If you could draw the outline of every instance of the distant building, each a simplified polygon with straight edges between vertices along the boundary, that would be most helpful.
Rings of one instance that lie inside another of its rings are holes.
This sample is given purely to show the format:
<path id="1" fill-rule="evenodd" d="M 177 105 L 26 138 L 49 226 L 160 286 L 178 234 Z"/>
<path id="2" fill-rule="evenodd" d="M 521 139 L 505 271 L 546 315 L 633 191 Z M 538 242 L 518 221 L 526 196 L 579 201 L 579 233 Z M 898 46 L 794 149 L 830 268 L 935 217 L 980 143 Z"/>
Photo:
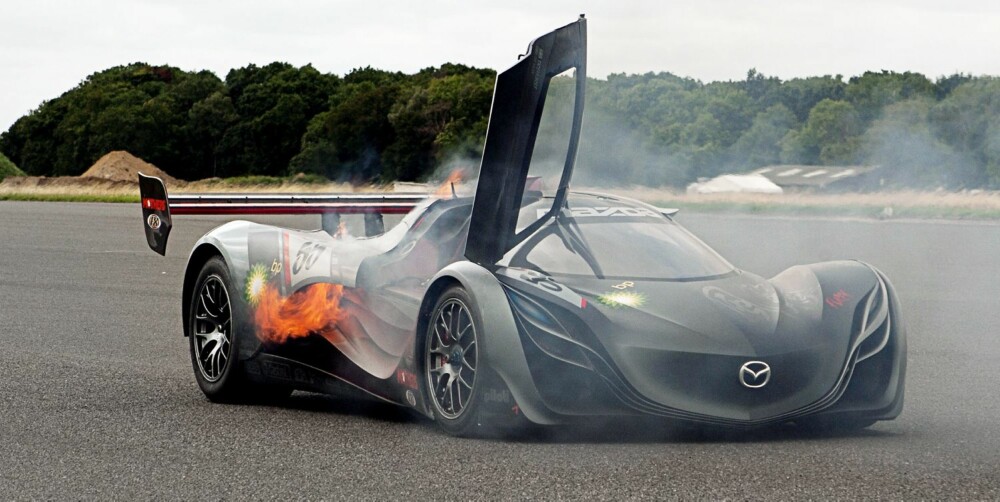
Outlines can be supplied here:
<path id="1" fill-rule="evenodd" d="M 752 193 L 781 194 L 784 190 L 765 177 L 757 174 L 726 174 L 708 180 L 704 180 L 688 185 L 686 192 L 692 194 L 735 193 Z"/>
<path id="2" fill-rule="evenodd" d="M 872 173 L 879 166 L 826 166 L 804 165 L 773 165 L 754 170 L 749 174 L 757 174 L 765 177 L 775 184 L 787 190 L 797 190 L 852 191 L 878 188 L 879 182 Z"/>

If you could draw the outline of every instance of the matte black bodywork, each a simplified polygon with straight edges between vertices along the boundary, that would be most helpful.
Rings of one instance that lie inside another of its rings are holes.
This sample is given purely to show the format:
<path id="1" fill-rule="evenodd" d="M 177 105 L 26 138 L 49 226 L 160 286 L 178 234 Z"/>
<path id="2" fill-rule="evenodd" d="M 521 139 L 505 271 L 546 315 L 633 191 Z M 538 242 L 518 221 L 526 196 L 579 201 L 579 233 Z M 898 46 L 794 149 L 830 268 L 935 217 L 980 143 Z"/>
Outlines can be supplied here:
<path id="1" fill-rule="evenodd" d="M 536 40 L 519 64 L 499 76 L 476 197 L 429 198 L 416 205 L 397 226 L 384 233 L 363 238 L 281 228 L 239 221 L 226 224 L 201 237 L 191 254 L 183 292 L 185 307 L 192 293 L 193 279 L 207 258 L 222 256 L 251 314 L 238 321 L 240 332 L 257 334 L 240 338 L 239 358 L 251 380 L 322 392 L 335 392 L 345 384 L 433 417 L 421 365 L 428 319 L 438 295 L 457 284 L 470 294 L 473 312 L 482 321 L 481 360 L 498 382 L 483 395 L 485 420 L 525 418 L 539 424 L 563 423 L 590 416 L 643 415 L 717 425 L 755 426 L 835 413 L 861 421 L 894 419 L 902 409 L 907 344 L 894 289 L 881 272 L 863 262 L 843 261 L 793 267 L 768 280 L 735 268 L 656 207 L 615 196 L 567 192 L 580 132 L 585 75 L 586 29 L 583 19 Z M 525 181 L 549 78 L 572 67 L 577 71 L 576 101 L 566 165 L 554 196 L 525 190 Z M 329 306 L 337 315 L 321 327 L 296 334 L 271 329 L 277 306 L 307 298 L 327 285 L 337 286 Z M 143 210 L 150 247 L 162 254 L 171 222 L 165 189 L 146 179 L 143 186 Z M 376 206 L 362 201 L 355 209 Z"/>

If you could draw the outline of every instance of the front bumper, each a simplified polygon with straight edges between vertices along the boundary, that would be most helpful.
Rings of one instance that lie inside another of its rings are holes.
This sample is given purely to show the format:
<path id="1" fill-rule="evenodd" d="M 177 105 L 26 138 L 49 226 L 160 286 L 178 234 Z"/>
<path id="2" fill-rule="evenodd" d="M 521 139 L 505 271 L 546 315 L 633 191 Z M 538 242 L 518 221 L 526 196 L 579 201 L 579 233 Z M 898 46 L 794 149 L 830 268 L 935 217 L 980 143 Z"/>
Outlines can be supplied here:
<path id="1" fill-rule="evenodd" d="M 882 299 L 866 303 L 865 308 L 885 311 L 884 317 L 869 311 L 867 318 L 879 320 L 879 326 L 855 326 L 860 332 L 845 359 L 831 363 L 822 359 L 823 350 L 789 352 L 768 355 L 766 359 L 776 368 L 795 368 L 796 379 L 775 378 L 765 391 L 741 388 L 735 371 L 744 362 L 760 355 L 724 355 L 642 349 L 623 357 L 630 366 L 629 373 L 655 376 L 656 389 L 643 391 L 632 383 L 594 336 L 578 336 L 588 328 L 581 323 L 563 327 L 555 318 L 567 324 L 566 317 L 547 310 L 559 308 L 528 299 L 529 303 L 547 312 L 549 319 L 539 322 L 539 313 L 525 311 L 526 295 L 506 289 L 517 326 L 517 334 L 539 399 L 531 407 L 546 410 L 547 421 L 570 422 L 576 417 L 606 415 L 651 415 L 675 420 L 733 427 L 753 427 L 781 423 L 816 414 L 849 413 L 853 416 L 879 420 L 893 419 L 901 412 L 905 371 L 905 333 L 898 319 L 898 306 L 889 286 L 880 273 L 879 285 L 872 293 Z M 834 385 L 808 381 L 823 364 L 834 364 L 837 377 Z M 553 337 L 552 332 L 561 331 L 575 334 L 571 337 Z M 805 397 L 801 390 L 808 387 L 822 389 Z"/>

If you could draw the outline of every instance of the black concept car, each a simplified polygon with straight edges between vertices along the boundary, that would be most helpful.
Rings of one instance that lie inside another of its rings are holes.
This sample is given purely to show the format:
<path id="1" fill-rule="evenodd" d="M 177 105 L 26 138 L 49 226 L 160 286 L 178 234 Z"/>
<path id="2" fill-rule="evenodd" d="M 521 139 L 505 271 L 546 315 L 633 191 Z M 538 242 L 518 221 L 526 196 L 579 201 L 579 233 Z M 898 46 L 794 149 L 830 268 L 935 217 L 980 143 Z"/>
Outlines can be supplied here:
<path id="1" fill-rule="evenodd" d="M 229 401 L 287 396 L 293 389 L 334 393 L 345 385 L 434 418 L 449 434 L 466 435 L 519 423 L 559 424 L 590 417 L 636 415 L 690 423 L 743 427 L 791 422 L 860 427 L 895 418 L 902 410 L 906 355 L 905 335 L 894 290 L 882 272 L 857 260 L 795 266 L 768 280 L 734 267 L 674 221 L 673 212 L 616 196 L 568 191 L 583 117 L 587 22 L 581 19 L 534 40 L 517 64 L 498 75 L 478 182 L 473 195 L 420 196 L 393 194 L 309 196 L 176 195 L 169 197 L 160 179 L 140 176 L 144 225 L 149 246 L 163 254 L 174 214 L 321 213 L 323 230 L 304 231 L 240 221 L 229 222 L 203 236 L 191 252 L 183 283 L 182 311 L 196 382 L 211 401 Z M 565 161 L 554 193 L 543 193 L 527 175 L 551 78 L 575 69 L 574 97 Z M 364 214 L 366 236 L 354 237 L 337 231 L 340 214 Z M 406 214 L 397 225 L 385 232 L 382 214 Z"/>

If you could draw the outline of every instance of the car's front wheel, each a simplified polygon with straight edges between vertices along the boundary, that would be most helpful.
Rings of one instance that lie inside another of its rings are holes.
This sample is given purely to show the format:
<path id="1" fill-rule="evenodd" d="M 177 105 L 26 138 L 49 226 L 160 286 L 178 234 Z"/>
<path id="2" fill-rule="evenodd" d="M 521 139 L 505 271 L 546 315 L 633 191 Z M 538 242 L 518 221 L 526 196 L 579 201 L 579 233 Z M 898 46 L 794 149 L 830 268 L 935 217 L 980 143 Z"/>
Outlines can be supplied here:
<path id="1" fill-rule="evenodd" d="M 481 341 L 482 324 L 471 308 L 471 299 L 465 289 L 459 286 L 452 286 L 440 296 L 432 312 L 426 335 L 424 364 L 425 382 L 434 417 L 445 431 L 454 435 L 465 436 L 474 434 L 478 425 L 477 418 L 482 399 L 482 388 L 485 384 Z"/>
<path id="2" fill-rule="evenodd" d="M 286 396 L 291 392 L 289 388 L 256 385 L 248 381 L 242 370 L 239 359 L 240 320 L 244 318 L 246 307 L 239 296 L 232 294 L 232 282 L 228 268 L 221 257 L 213 257 L 203 265 L 189 299 L 188 320 L 189 347 L 195 378 L 199 387 L 210 400 L 217 402 L 230 402 L 253 401 L 265 399 L 271 400 Z"/>

